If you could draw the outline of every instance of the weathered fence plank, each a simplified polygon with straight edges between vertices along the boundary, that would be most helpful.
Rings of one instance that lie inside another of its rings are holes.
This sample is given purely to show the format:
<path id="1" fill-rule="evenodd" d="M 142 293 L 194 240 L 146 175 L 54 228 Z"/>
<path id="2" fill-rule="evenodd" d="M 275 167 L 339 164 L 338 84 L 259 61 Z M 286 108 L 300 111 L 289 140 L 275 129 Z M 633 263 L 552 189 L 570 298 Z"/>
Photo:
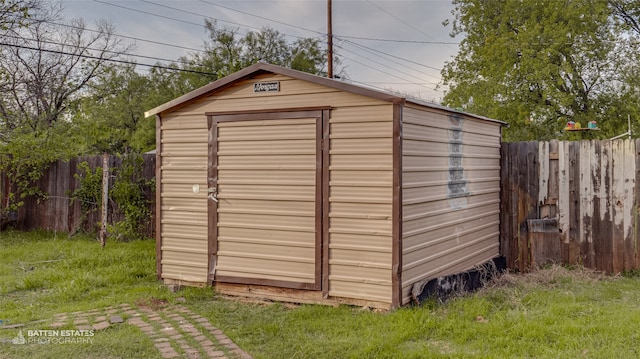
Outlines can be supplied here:
<path id="1" fill-rule="evenodd" d="M 579 164 L 579 147 L 577 142 L 568 142 L 569 154 L 569 199 L 570 215 L 568 216 L 569 220 L 569 231 L 570 229 L 568 252 L 567 257 L 569 263 L 574 265 L 580 263 L 579 242 L 580 231 L 578 219 L 580 216 L 580 211 L 579 200 L 580 196 L 579 181 L 579 174 L 578 170 Z"/>
<path id="2" fill-rule="evenodd" d="M 593 243 L 592 236 L 593 200 L 593 191 L 591 177 L 591 164 L 592 142 L 588 141 L 581 141 L 579 151 L 579 186 L 580 194 L 579 198 L 580 206 L 580 215 L 578 219 L 580 231 L 579 236 L 579 242 L 581 246 L 582 259 L 584 266 L 593 267 L 593 256 L 590 247 Z"/>
<path id="3" fill-rule="evenodd" d="M 640 217 L 638 211 L 640 207 L 640 172 L 640 142 L 635 140 L 594 141 L 568 142 L 564 141 L 511 143 L 502 145 L 502 209 L 501 242 L 502 252 L 511 268 L 525 270 L 551 262 L 560 262 L 580 265 L 612 273 L 616 273 L 640 268 Z"/>
<path id="4" fill-rule="evenodd" d="M 510 208 L 508 206 L 510 202 L 509 199 L 510 194 L 509 179 L 508 177 L 509 173 L 509 147 L 507 143 L 501 143 L 501 151 L 502 157 L 500 173 L 500 213 L 504 214 L 509 212 Z M 510 253 L 510 241 L 507 237 L 510 232 L 510 225 L 509 216 L 502 214 L 500 222 L 500 253 L 507 254 L 505 253 Z M 508 263 L 507 265 L 513 265 Z"/>
<path id="5" fill-rule="evenodd" d="M 635 142 L 635 153 L 634 151 L 636 169 L 635 174 L 635 183 L 636 185 L 634 189 L 635 202 L 634 205 L 634 244 L 635 246 L 634 251 L 635 263 L 637 267 L 640 267 L 640 199 L 640 139 L 636 139 Z"/>
<path id="6" fill-rule="evenodd" d="M 624 244 L 624 270 L 627 271 L 636 268 L 637 264 L 635 261 L 635 257 L 634 253 L 635 245 L 634 235 L 635 231 L 635 213 L 638 211 L 635 207 L 635 174 L 637 170 L 635 164 L 635 141 L 625 140 L 624 145 L 624 171 L 625 175 L 624 182 Z"/>
<path id="7" fill-rule="evenodd" d="M 559 179 L 558 218 L 559 233 L 562 240 L 562 252 L 563 256 L 562 261 L 569 263 L 568 250 L 570 239 L 570 196 L 569 198 L 570 192 L 569 169 L 570 165 L 569 152 L 566 142 L 560 142 L 558 150 L 558 171 Z"/>

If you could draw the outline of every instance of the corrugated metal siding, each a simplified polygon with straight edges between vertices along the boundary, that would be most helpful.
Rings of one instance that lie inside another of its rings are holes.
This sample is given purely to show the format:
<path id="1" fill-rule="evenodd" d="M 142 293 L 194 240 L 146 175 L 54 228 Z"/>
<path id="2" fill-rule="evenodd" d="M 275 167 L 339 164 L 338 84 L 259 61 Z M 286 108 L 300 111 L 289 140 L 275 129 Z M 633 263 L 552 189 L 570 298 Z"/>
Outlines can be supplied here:
<path id="1" fill-rule="evenodd" d="M 391 302 L 391 232 L 392 220 L 391 216 L 392 190 L 392 104 L 385 104 L 381 106 L 338 108 L 332 111 L 330 139 L 330 225 L 329 294 L 333 296 Z"/>
<path id="2" fill-rule="evenodd" d="M 316 118 L 260 121 L 256 120 L 218 123 L 218 243 L 216 275 L 305 283 L 315 283 L 315 264 L 316 242 L 315 232 L 316 156 Z"/>
<path id="3" fill-rule="evenodd" d="M 205 283 L 207 279 L 207 201 L 206 196 L 207 150 L 207 141 L 208 137 L 206 120 L 202 116 L 176 116 L 169 114 L 163 117 L 160 131 L 162 138 L 161 182 L 162 186 L 161 201 L 161 250 L 162 278 Z M 203 190 L 198 193 L 193 193 L 193 187 L 196 183 Z"/>
<path id="4" fill-rule="evenodd" d="M 485 122 L 469 119 L 448 117 L 446 113 L 427 111 L 416 108 L 406 107 L 403 111 L 403 216 L 402 302 L 407 303 L 410 299 L 410 293 L 413 283 L 466 270 L 499 255 L 499 193 L 500 189 L 499 166 L 500 128 L 497 123 Z"/>
<path id="5" fill-rule="evenodd" d="M 205 112 L 222 112 L 327 106 L 331 106 L 330 165 L 329 294 L 333 296 L 391 302 L 391 262 L 392 140 L 392 105 L 382 101 L 278 75 L 262 75 L 245 81 L 241 81 L 226 89 L 164 115 L 162 124 L 163 148 L 163 180 L 174 187 L 162 188 L 163 210 L 206 213 L 207 136 Z M 164 225 L 163 241 L 164 251 L 175 251 L 175 247 L 200 248 L 202 256 L 198 261 L 203 267 L 195 271 L 183 260 L 183 265 L 163 264 L 163 277 L 184 279 L 187 273 L 198 273 L 199 280 L 187 279 L 203 283 L 206 279 L 207 222 L 200 222 L 193 226 Z M 242 188 L 229 187 L 227 194 L 235 196 L 235 200 L 241 210 L 229 207 L 223 215 L 223 221 L 229 221 L 236 212 L 265 213 L 286 215 L 306 211 L 317 204 L 306 201 L 273 201 L 269 196 L 270 190 L 250 194 Z M 262 173 L 259 178 L 244 171 L 241 165 L 233 169 L 228 162 L 224 177 L 219 178 L 219 187 L 240 181 L 248 185 L 270 183 L 279 179 L 292 186 L 299 185 L 308 180 L 307 174 L 293 169 L 284 169 L 277 175 Z M 265 244 L 285 243 L 291 246 L 299 241 L 298 232 L 269 230 L 243 226 L 230 228 L 236 238 L 259 238 Z M 255 81 L 281 81 L 280 93 L 253 94 Z M 233 156 L 241 156 L 252 153 L 243 144 L 223 143 L 219 149 Z M 291 153 L 305 141 L 293 135 L 277 149 Z M 201 193 L 197 196 L 190 195 L 191 185 L 200 183 Z M 229 236 L 226 227 L 221 227 L 219 237 Z M 265 151 L 265 155 L 278 155 L 270 149 Z M 244 275 L 239 272 L 226 271 L 230 275 Z M 290 281 L 300 281 L 298 277 L 290 277 Z M 282 273 L 268 274 L 283 277 Z M 256 200 L 256 195 L 265 196 Z"/>

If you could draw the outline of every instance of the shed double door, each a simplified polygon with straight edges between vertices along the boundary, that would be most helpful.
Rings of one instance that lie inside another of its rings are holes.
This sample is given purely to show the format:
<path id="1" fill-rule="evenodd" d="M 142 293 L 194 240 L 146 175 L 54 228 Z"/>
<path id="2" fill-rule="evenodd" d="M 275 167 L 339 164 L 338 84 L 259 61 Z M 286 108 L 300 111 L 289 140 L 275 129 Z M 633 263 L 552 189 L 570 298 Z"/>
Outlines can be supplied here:
<path id="1" fill-rule="evenodd" d="M 321 290 L 323 279 L 322 230 L 324 221 L 323 198 L 324 159 L 322 147 L 327 110 L 294 111 L 208 114 L 209 124 L 209 232 L 210 252 L 209 275 L 212 282 L 266 285 L 299 289 Z"/>

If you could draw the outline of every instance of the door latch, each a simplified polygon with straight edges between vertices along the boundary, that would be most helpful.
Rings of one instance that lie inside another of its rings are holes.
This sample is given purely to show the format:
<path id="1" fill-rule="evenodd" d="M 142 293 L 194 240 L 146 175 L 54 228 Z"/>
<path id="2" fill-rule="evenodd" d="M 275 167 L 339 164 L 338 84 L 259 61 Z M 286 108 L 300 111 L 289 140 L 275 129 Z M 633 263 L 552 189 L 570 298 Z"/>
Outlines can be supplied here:
<path id="1" fill-rule="evenodd" d="M 209 188 L 208 189 L 208 194 L 209 192 L 208 198 L 216 202 L 217 203 L 219 202 L 217 198 L 217 191 L 216 187 L 211 187 Z"/>

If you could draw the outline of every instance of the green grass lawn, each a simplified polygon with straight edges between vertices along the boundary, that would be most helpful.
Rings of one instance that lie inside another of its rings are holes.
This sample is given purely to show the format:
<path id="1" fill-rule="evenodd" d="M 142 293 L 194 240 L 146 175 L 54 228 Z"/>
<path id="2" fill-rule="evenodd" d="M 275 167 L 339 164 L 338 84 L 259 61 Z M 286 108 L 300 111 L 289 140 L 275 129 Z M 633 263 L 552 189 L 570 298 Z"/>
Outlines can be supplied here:
<path id="1" fill-rule="evenodd" d="M 38 232 L 0 232 L 0 319 L 6 324 L 28 323 L 23 329 L 46 329 L 47 321 L 56 313 L 82 311 L 125 303 L 160 300 L 173 304 L 180 296 L 191 310 L 207 318 L 255 358 L 640 358 L 640 278 L 636 276 L 605 277 L 585 270 L 571 270 L 556 266 L 528 275 L 506 275 L 478 293 L 457 298 L 445 304 L 430 303 L 417 307 L 407 307 L 384 314 L 349 306 L 331 307 L 325 306 L 245 303 L 215 296 L 210 288 L 186 288 L 176 293 L 170 292 L 155 279 L 155 253 L 153 240 L 124 243 L 109 242 L 104 250 L 93 238 Z M 27 352 L 7 343 L 0 343 L 0 358 L 160 358 L 151 340 L 135 327 L 124 324 L 99 332 L 93 344 L 78 346 L 32 345 Z M 10 339 L 18 330 L 0 328 L 0 339 Z"/>

